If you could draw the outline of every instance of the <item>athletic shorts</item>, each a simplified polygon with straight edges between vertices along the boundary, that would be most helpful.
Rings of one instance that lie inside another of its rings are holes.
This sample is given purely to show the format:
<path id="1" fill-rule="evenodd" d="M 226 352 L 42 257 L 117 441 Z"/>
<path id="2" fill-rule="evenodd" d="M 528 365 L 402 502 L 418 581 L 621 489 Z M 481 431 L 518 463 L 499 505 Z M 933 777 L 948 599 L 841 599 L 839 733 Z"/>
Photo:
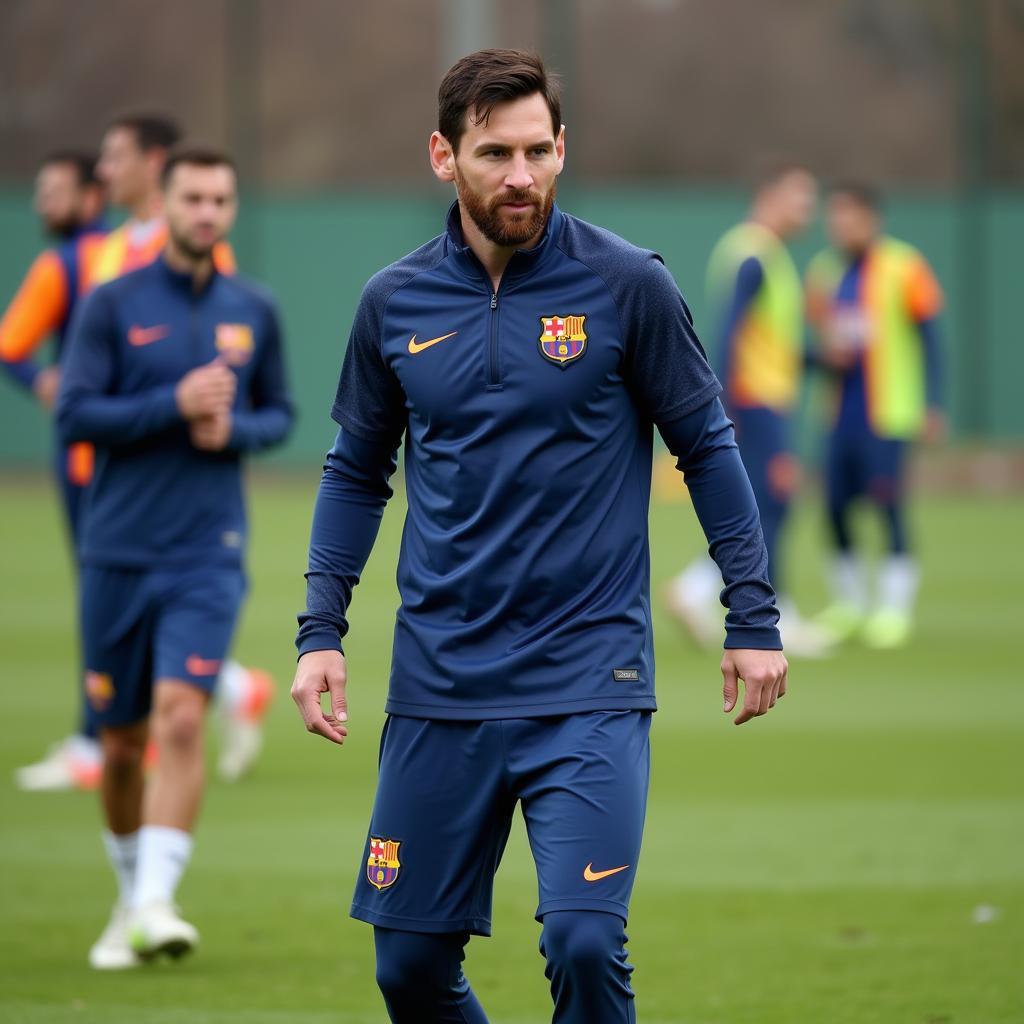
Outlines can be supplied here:
<path id="1" fill-rule="evenodd" d="M 651 711 L 603 711 L 552 717 L 482 721 L 431 720 L 389 716 L 382 733 L 377 794 L 351 909 L 352 916 L 375 925 L 414 932 L 490 934 L 493 880 L 505 847 L 517 801 L 521 804 L 538 877 L 537 919 L 554 910 L 600 910 L 626 918 L 640 851 L 650 770 L 649 738 Z"/>
<path id="2" fill-rule="evenodd" d="M 88 720 L 94 727 L 123 726 L 142 721 L 150 714 L 153 683 L 160 679 L 184 680 L 207 692 L 212 692 L 231 641 L 246 586 L 244 573 L 239 569 L 205 568 L 145 571 L 86 566 L 82 572 L 81 599 L 81 623 L 85 667 L 84 686 Z"/>
<path id="3" fill-rule="evenodd" d="M 789 495 L 781 492 L 778 484 L 776 462 L 779 456 L 787 458 L 792 454 L 789 417 L 767 408 L 737 408 L 732 413 L 738 447 L 760 510 L 768 508 L 774 503 L 787 503 Z"/>
<path id="4" fill-rule="evenodd" d="M 826 461 L 826 487 L 831 505 L 842 505 L 858 497 L 866 497 L 883 505 L 896 504 L 902 500 L 905 488 L 906 440 L 879 437 L 867 430 L 837 429 L 830 435 Z"/>

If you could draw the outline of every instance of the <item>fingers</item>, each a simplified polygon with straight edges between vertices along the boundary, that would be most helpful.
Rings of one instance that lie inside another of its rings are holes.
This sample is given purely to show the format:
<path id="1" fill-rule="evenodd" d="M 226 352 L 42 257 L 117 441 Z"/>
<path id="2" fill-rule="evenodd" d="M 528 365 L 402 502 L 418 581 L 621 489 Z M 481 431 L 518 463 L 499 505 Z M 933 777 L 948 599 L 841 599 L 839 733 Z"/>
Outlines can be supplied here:
<path id="1" fill-rule="evenodd" d="M 320 692 L 312 693 L 304 692 L 297 696 L 293 690 L 293 695 L 308 732 L 321 736 L 339 745 L 343 744 L 348 734 L 347 727 L 332 714 L 325 715 L 320 704 Z"/>
<path id="2" fill-rule="evenodd" d="M 344 660 L 339 652 L 316 652 L 305 656 L 300 661 L 292 687 L 291 693 L 308 732 L 321 736 L 339 745 L 343 744 L 348 734 L 345 689 L 347 679 Z M 331 702 L 331 711 L 325 714 L 321 702 L 321 695 L 329 691 Z"/>
<path id="3" fill-rule="evenodd" d="M 740 725 L 767 712 L 767 706 L 761 711 L 762 695 L 764 687 L 763 683 L 752 683 L 749 679 L 744 679 L 744 702 L 741 710 L 734 720 L 734 725 Z"/>

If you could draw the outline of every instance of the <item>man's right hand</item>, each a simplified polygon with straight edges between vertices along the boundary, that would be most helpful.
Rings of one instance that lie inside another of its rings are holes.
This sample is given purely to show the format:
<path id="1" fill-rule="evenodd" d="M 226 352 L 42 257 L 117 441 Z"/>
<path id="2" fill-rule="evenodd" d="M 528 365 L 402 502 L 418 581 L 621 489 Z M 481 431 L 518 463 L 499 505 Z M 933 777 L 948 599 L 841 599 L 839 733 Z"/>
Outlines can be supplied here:
<path id="1" fill-rule="evenodd" d="M 346 660 L 340 651 L 332 650 L 310 651 L 300 657 L 291 691 L 291 695 L 297 706 L 308 731 L 340 745 L 344 743 L 348 733 L 346 692 L 347 676 Z M 326 692 L 330 694 L 331 711 L 325 714 L 321 704 L 321 695 Z"/>
<path id="2" fill-rule="evenodd" d="M 43 369 L 37 374 L 33 386 L 35 396 L 44 409 L 51 411 L 55 404 L 60 383 L 60 369 L 54 365 Z"/>
<path id="3" fill-rule="evenodd" d="M 215 417 L 229 411 L 233 403 L 237 384 L 237 377 L 219 357 L 209 363 L 194 369 L 181 378 L 175 389 L 175 398 L 179 411 L 184 419 L 191 421 L 204 417 Z"/>

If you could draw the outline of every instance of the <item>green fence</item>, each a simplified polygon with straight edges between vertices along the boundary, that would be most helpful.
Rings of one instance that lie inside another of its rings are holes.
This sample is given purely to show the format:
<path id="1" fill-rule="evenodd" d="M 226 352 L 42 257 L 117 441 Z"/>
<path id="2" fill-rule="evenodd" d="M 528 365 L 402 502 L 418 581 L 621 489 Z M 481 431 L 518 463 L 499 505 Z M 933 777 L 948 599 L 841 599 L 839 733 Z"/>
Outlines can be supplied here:
<path id="1" fill-rule="evenodd" d="M 304 197 L 269 196 L 245 202 L 235 242 L 243 270 L 271 285 L 281 303 L 287 333 L 288 359 L 300 416 L 289 445 L 271 457 L 277 461 L 308 462 L 319 460 L 334 434 L 328 414 L 350 322 L 363 282 L 378 269 L 440 231 L 446 200 L 444 192 L 418 195 L 371 194 Z M 946 196 L 893 197 L 888 207 L 888 229 L 921 248 L 934 266 L 949 298 L 944 332 L 950 409 L 957 436 L 1024 440 L 1024 351 L 1013 301 L 1019 293 L 1022 265 L 1018 241 L 1024 234 L 1024 195 L 1003 195 L 965 202 Z M 717 237 L 744 213 L 745 199 L 739 192 L 648 188 L 577 189 L 561 198 L 563 207 L 662 253 L 693 308 L 699 330 L 705 331 L 703 284 L 705 260 Z M 43 414 L 7 379 L 0 381 L 0 465 L 33 464 L 44 460 L 49 449 L 49 429 Z M 42 241 L 27 192 L 0 191 L 0 303 L 6 303 Z M 801 266 L 822 242 L 820 226 L 794 246 Z"/>

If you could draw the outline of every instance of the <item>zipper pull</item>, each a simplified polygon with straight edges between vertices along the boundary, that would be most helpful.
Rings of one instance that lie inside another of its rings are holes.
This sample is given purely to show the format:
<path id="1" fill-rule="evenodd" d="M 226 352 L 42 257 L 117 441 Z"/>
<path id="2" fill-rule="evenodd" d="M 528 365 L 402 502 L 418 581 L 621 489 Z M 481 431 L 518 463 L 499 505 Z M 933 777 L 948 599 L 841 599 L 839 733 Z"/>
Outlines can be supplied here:
<path id="1" fill-rule="evenodd" d="M 491 296 L 490 305 L 490 309 L 495 310 L 497 307 L 497 294 L 495 291 Z"/>

